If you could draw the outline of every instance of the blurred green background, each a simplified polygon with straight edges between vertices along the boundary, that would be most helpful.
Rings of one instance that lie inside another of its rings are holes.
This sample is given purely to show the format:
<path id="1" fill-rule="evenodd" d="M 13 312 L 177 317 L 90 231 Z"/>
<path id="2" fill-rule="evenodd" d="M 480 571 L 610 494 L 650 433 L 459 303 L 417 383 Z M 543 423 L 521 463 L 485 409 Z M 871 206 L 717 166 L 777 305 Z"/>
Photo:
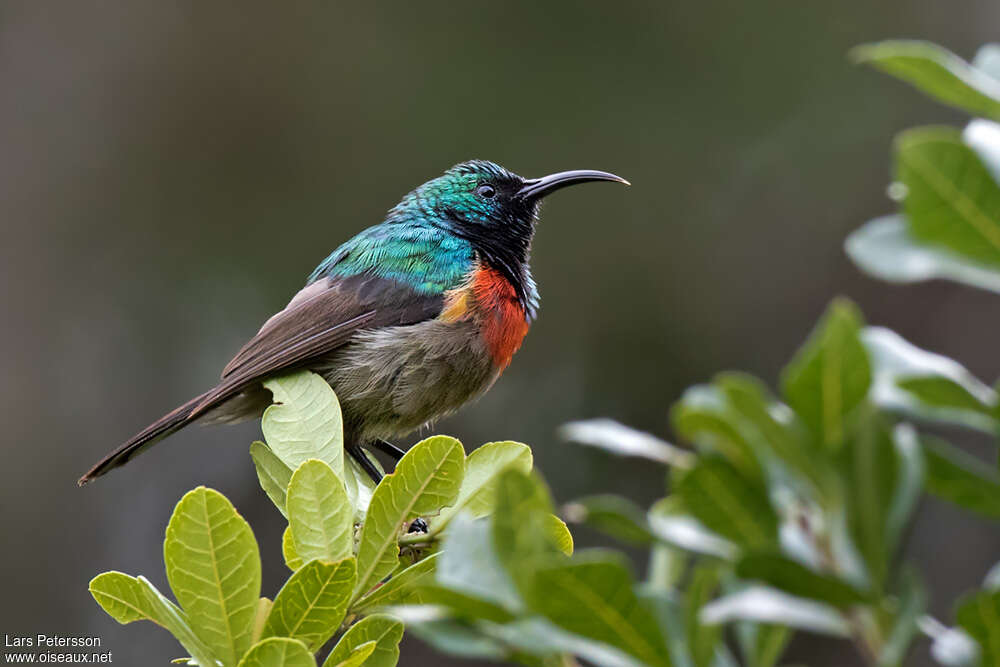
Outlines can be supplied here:
<path id="1" fill-rule="evenodd" d="M 273 595 L 284 573 L 278 544 L 283 521 L 258 488 L 247 450 L 259 427 L 191 429 L 89 488 L 77 489 L 74 480 L 106 451 L 175 405 L 209 386 L 238 346 L 300 287 L 313 266 L 348 236 L 373 223 L 406 191 L 465 158 L 487 158 L 528 176 L 572 168 L 609 169 L 632 180 L 632 189 L 588 186 L 548 200 L 532 255 L 543 298 L 541 314 L 514 363 L 489 395 L 434 430 L 458 436 L 469 448 L 496 438 L 527 441 L 560 502 L 588 492 L 617 491 L 645 504 L 663 492 L 661 469 L 558 442 L 553 431 L 567 420 L 605 415 L 670 438 L 666 410 L 683 388 L 725 369 L 746 369 L 772 382 L 832 296 L 843 292 L 859 302 L 871 323 L 889 325 L 920 346 L 956 357 L 985 379 L 1000 376 L 997 297 L 950 285 L 891 287 L 860 276 L 840 250 L 845 233 L 892 207 L 886 198 L 891 134 L 910 125 L 960 118 L 877 73 L 850 66 L 844 54 L 854 44 L 889 37 L 928 37 L 970 58 L 978 44 L 995 39 L 1000 7 L 995 1 L 890 0 L 722 2 L 289 3 L 53 2 L 0 1 L 0 346 L 4 484 L 0 488 L 0 634 L 99 634 L 119 665 L 163 664 L 183 650 L 151 624 L 118 627 L 100 611 L 85 589 L 90 576 L 107 568 L 145 574 L 165 590 L 160 540 L 171 509 L 185 490 L 202 483 L 228 494 L 264 544 L 265 591 Z M 955 595 L 976 585 L 1000 552 L 997 527 L 929 499 L 906 548 L 928 575 L 934 614 L 948 618 Z M 788 658 L 813 665 L 855 664 L 855 654 L 831 642 L 800 635 Z M 455 665 L 408 639 L 402 665 Z M 930 664 L 923 645 L 911 664 Z"/>

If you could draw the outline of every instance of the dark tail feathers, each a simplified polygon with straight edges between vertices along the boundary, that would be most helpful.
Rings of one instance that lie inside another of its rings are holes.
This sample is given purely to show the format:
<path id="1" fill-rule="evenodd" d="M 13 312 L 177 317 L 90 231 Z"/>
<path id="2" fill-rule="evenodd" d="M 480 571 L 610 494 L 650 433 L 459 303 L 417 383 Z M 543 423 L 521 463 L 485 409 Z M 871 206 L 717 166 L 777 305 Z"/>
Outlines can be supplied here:
<path id="1" fill-rule="evenodd" d="M 202 414 L 200 410 L 195 415 L 196 409 L 216 390 L 212 390 L 194 398 L 170 412 L 131 438 L 117 449 L 106 456 L 77 481 L 82 486 L 105 474 L 112 469 L 121 466 L 165 437 L 186 426 Z"/>

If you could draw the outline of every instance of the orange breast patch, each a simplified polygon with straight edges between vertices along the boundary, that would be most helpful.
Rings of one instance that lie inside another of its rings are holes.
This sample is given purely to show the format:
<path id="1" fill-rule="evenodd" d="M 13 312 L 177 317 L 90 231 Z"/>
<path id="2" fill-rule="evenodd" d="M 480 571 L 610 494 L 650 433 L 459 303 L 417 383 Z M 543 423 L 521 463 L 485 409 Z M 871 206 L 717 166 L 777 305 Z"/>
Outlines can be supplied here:
<path id="1" fill-rule="evenodd" d="M 490 350 L 495 365 L 501 370 L 509 365 L 514 354 L 520 347 L 529 327 L 525 312 L 518 299 L 513 285 L 499 272 L 489 267 L 481 266 L 474 274 L 472 284 L 472 292 L 482 317 L 483 336 Z"/>
<path id="2" fill-rule="evenodd" d="M 519 301 L 514 287 L 499 271 L 481 265 L 469 273 L 468 283 L 448 293 L 439 319 L 450 322 L 473 318 L 479 323 L 482 335 L 491 355 L 494 366 L 502 370 L 509 365 L 514 354 L 519 348 L 529 328 L 526 314 Z"/>

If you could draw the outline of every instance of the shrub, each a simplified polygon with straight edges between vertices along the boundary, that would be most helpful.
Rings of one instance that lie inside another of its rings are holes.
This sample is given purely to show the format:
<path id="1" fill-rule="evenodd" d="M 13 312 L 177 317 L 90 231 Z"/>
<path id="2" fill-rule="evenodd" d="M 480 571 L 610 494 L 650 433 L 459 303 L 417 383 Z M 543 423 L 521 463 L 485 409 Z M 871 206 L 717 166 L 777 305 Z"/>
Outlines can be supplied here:
<path id="1" fill-rule="evenodd" d="M 272 601 L 260 596 L 260 557 L 251 529 L 222 495 L 201 487 L 179 502 L 165 534 L 165 564 L 176 605 L 141 578 L 108 571 L 90 582 L 94 598 L 119 623 L 148 619 L 170 630 L 190 655 L 190 665 L 315 665 L 315 653 L 337 636 L 322 665 L 394 666 L 404 627 L 446 653 L 539 665 L 660 665 L 768 667 L 777 663 L 794 631 L 807 631 L 851 640 L 869 665 L 900 665 L 918 634 L 930 636 L 934 658 L 946 665 L 1000 665 L 1000 567 L 957 603 L 953 626 L 926 615 L 926 591 L 916 568 L 900 562 L 900 547 L 924 491 L 988 518 L 1000 518 L 1000 475 L 994 467 L 922 429 L 927 423 L 1000 434 L 1000 397 L 953 359 L 920 349 L 888 329 L 867 326 L 854 304 L 837 298 L 781 374 L 777 393 L 752 376 L 729 372 L 687 390 L 670 412 L 674 431 L 692 446 L 686 450 L 604 419 L 564 426 L 565 438 L 654 461 L 667 470 L 669 493 L 646 511 L 620 496 L 595 495 L 567 504 L 562 514 L 650 552 L 648 572 L 637 583 L 623 553 L 601 549 L 573 553 L 573 542 L 523 444 L 490 442 L 467 455 L 453 438 L 438 436 L 419 442 L 376 487 L 343 455 L 340 412 L 333 392 L 320 378 L 305 371 L 269 381 L 275 401 L 262 418 L 265 441 L 250 446 L 262 488 L 289 522 L 281 547 L 291 575 Z M 851 56 L 905 80 L 942 102 L 980 116 L 961 131 L 938 127 L 907 130 L 895 140 L 896 175 L 888 192 L 901 206 L 899 213 L 870 221 L 847 239 L 846 252 L 864 271 L 899 283 L 941 278 L 1000 293 L 1000 123 L 1000 46 L 985 46 L 971 65 L 930 43 L 893 41 L 859 47 Z"/>

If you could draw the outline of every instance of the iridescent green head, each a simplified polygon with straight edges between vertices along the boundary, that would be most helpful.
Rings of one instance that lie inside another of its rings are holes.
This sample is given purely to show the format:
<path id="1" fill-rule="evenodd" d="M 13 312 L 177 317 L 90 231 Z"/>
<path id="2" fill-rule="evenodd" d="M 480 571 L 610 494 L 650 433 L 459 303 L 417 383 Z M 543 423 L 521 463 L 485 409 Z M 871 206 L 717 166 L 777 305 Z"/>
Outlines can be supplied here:
<path id="1" fill-rule="evenodd" d="M 404 223 L 418 221 L 438 225 L 469 241 L 486 260 L 503 270 L 506 265 L 511 271 L 526 261 L 541 199 L 547 195 L 566 186 L 593 181 L 611 181 L 629 184 L 621 177 L 602 171 L 582 170 L 561 172 L 540 178 L 526 179 L 492 162 L 481 160 L 474 160 L 457 164 L 439 177 L 425 183 L 407 195 L 388 215 L 387 222 Z"/>
<path id="2" fill-rule="evenodd" d="M 525 201 L 515 196 L 522 185 L 524 179 L 494 163 L 486 161 L 470 161 L 456 165 L 440 176 L 423 184 L 407 195 L 389 214 L 390 220 L 398 215 L 410 217 L 416 214 L 435 221 L 469 228 L 486 227 L 504 224 L 518 224 L 534 220 L 537 208 L 537 201 Z"/>

